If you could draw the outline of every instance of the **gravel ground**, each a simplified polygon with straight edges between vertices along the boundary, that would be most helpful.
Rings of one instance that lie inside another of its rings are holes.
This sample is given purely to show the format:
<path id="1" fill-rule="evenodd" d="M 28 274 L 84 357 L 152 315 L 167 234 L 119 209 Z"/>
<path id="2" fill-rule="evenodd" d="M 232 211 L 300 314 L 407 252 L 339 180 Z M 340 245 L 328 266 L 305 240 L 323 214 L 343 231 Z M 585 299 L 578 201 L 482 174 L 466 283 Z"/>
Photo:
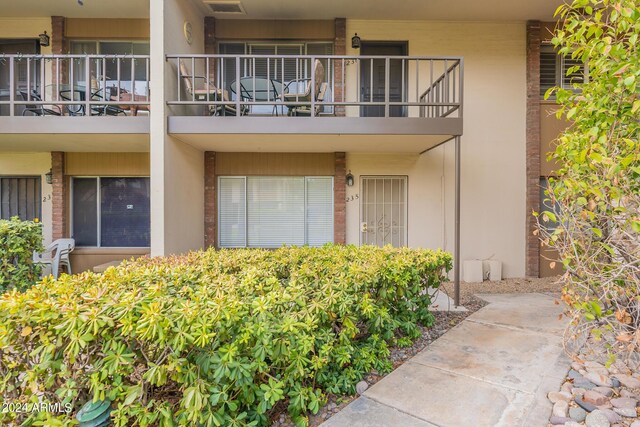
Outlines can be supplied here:
<path id="1" fill-rule="evenodd" d="M 506 279 L 501 281 L 477 283 L 461 283 L 460 292 L 460 303 L 469 310 L 465 312 L 434 312 L 435 322 L 431 328 L 422 328 L 422 336 L 416 340 L 411 347 L 399 348 L 392 348 L 390 356 L 395 369 L 463 320 L 469 315 L 483 307 L 487 303 L 474 295 L 476 294 L 505 293 L 522 293 L 539 292 L 560 295 L 561 287 L 558 277 L 538 279 Z M 358 396 L 340 396 L 328 395 L 327 404 L 322 407 L 317 414 L 309 416 L 309 423 L 310 427 L 316 427 L 353 401 Z M 286 408 L 283 408 L 284 412 L 274 416 L 272 427 L 293 427 L 294 425 L 286 413 Z M 370 387 L 385 376 L 373 371 L 363 379 Z M 453 298 L 453 283 L 444 283 L 440 290 Z"/>

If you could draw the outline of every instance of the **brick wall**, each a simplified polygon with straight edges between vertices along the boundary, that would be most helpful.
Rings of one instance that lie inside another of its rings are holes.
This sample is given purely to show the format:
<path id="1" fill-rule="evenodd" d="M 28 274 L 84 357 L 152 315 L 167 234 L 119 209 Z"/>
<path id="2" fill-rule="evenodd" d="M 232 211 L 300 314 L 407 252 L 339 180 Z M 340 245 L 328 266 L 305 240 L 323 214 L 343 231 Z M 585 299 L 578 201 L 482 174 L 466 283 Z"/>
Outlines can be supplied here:
<path id="1" fill-rule="evenodd" d="M 335 159 L 334 192 L 334 243 L 341 244 L 346 244 L 346 154 L 343 152 L 335 152 Z"/>
<path id="2" fill-rule="evenodd" d="M 66 181 L 64 173 L 65 167 L 65 157 L 63 152 L 51 152 L 52 186 L 52 236 L 53 240 L 66 237 L 67 230 L 66 187 Z"/>
<path id="3" fill-rule="evenodd" d="M 52 31 L 50 40 L 52 52 L 54 54 L 63 54 L 68 53 L 68 42 L 65 38 L 65 18 L 61 16 L 52 16 L 51 19 L 52 27 Z M 67 75 L 68 71 L 68 65 L 66 61 L 60 61 L 60 83 L 68 83 Z M 57 75 L 56 65 L 53 61 L 52 68 L 53 77 Z"/>
<path id="4" fill-rule="evenodd" d="M 204 18 L 204 54 L 217 54 L 217 47 L 215 35 L 215 17 L 208 16 Z M 209 79 L 212 83 L 215 81 L 216 69 L 216 64 L 214 60 L 210 60 L 209 67 Z"/>
<path id="5" fill-rule="evenodd" d="M 346 55 L 346 18 L 335 18 L 335 25 L 334 54 L 337 55 Z M 334 74 L 335 86 L 333 91 L 334 101 L 342 101 L 343 95 L 342 62 L 338 61 L 334 61 Z M 335 106 L 334 111 L 336 116 L 345 116 L 345 106 Z"/>
<path id="6" fill-rule="evenodd" d="M 532 213 L 540 210 L 540 189 L 539 185 L 540 173 L 540 82 L 540 60 L 541 26 L 540 21 L 528 21 L 527 26 L 527 76 L 526 151 L 526 257 L 525 274 L 529 277 L 539 277 L 540 245 L 538 236 L 534 235 L 534 231 L 537 227 L 536 220 Z"/>
<path id="7" fill-rule="evenodd" d="M 205 243 L 205 247 L 216 247 L 217 230 L 216 226 L 217 214 L 217 208 L 216 203 L 217 199 L 216 190 L 216 182 L 215 169 L 216 153 L 208 151 L 204 153 L 205 171 L 205 190 L 204 199 L 205 210 L 204 215 Z"/>

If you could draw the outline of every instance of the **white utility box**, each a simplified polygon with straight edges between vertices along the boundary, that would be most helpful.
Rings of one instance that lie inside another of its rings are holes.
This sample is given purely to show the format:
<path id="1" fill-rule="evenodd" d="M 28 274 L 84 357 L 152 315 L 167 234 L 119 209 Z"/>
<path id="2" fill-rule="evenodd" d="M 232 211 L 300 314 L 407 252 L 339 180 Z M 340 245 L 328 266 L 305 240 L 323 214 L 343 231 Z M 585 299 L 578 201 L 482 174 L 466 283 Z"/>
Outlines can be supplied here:
<path id="1" fill-rule="evenodd" d="M 486 278 L 491 281 L 498 281 L 502 280 L 502 265 L 501 261 L 490 259 L 484 261 L 484 273 Z"/>
<path id="2" fill-rule="evenodd" d="M 463 264 L 463 282 L 483 282 L 483 260 L 465 260 Z"/>

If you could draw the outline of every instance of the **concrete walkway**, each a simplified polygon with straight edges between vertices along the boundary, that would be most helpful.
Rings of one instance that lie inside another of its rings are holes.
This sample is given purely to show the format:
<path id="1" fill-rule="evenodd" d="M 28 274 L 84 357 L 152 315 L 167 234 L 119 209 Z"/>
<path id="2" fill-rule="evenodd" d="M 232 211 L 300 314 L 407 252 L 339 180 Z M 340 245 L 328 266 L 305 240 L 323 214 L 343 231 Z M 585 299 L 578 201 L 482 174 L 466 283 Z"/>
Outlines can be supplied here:
<path id="1" fill-rule="evenodd" d="M 551 412 L 551 404 L 546 397 L 547 392 L 558 390 L 569 368 L 569 361 L 562 351 L 562 337 L 565 321 L 557 319 L 562 311 L 561 306 L 554 304 L 554 297 L 542 294 L 479 295 L 490 303 L 466 319 L 368 390 L 344 409 L 324 423 L 322 427 L 346 427 L 397 426 L 416 427 L 439 426 L 465 427 L 498 426 L 546 426 Z"/>

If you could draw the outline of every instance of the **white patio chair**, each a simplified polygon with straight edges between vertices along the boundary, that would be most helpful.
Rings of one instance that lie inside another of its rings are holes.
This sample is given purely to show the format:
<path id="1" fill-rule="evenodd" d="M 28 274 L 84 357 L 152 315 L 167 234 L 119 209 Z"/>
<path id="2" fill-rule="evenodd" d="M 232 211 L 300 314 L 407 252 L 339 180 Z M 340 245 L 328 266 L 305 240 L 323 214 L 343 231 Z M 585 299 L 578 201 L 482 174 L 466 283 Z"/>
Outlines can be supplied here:
<path id="1" fill-rule="evenodd" d="M 64 266 L 68 274 L 72 274 L 70 259 L 69 254 L 75 249 L 75 239 L 66 238 L 64 239 L 59 239 L 53 242 L 45 249 L 44 253 L 40 254 L 34 252 L 33 261 L 36 263 L 41 264 L 49 268 L 50 272 L 48 274 L 44 269 L 42 276 L 50 274 L 56 279 L 58 279 L 60 267 Z"/>

